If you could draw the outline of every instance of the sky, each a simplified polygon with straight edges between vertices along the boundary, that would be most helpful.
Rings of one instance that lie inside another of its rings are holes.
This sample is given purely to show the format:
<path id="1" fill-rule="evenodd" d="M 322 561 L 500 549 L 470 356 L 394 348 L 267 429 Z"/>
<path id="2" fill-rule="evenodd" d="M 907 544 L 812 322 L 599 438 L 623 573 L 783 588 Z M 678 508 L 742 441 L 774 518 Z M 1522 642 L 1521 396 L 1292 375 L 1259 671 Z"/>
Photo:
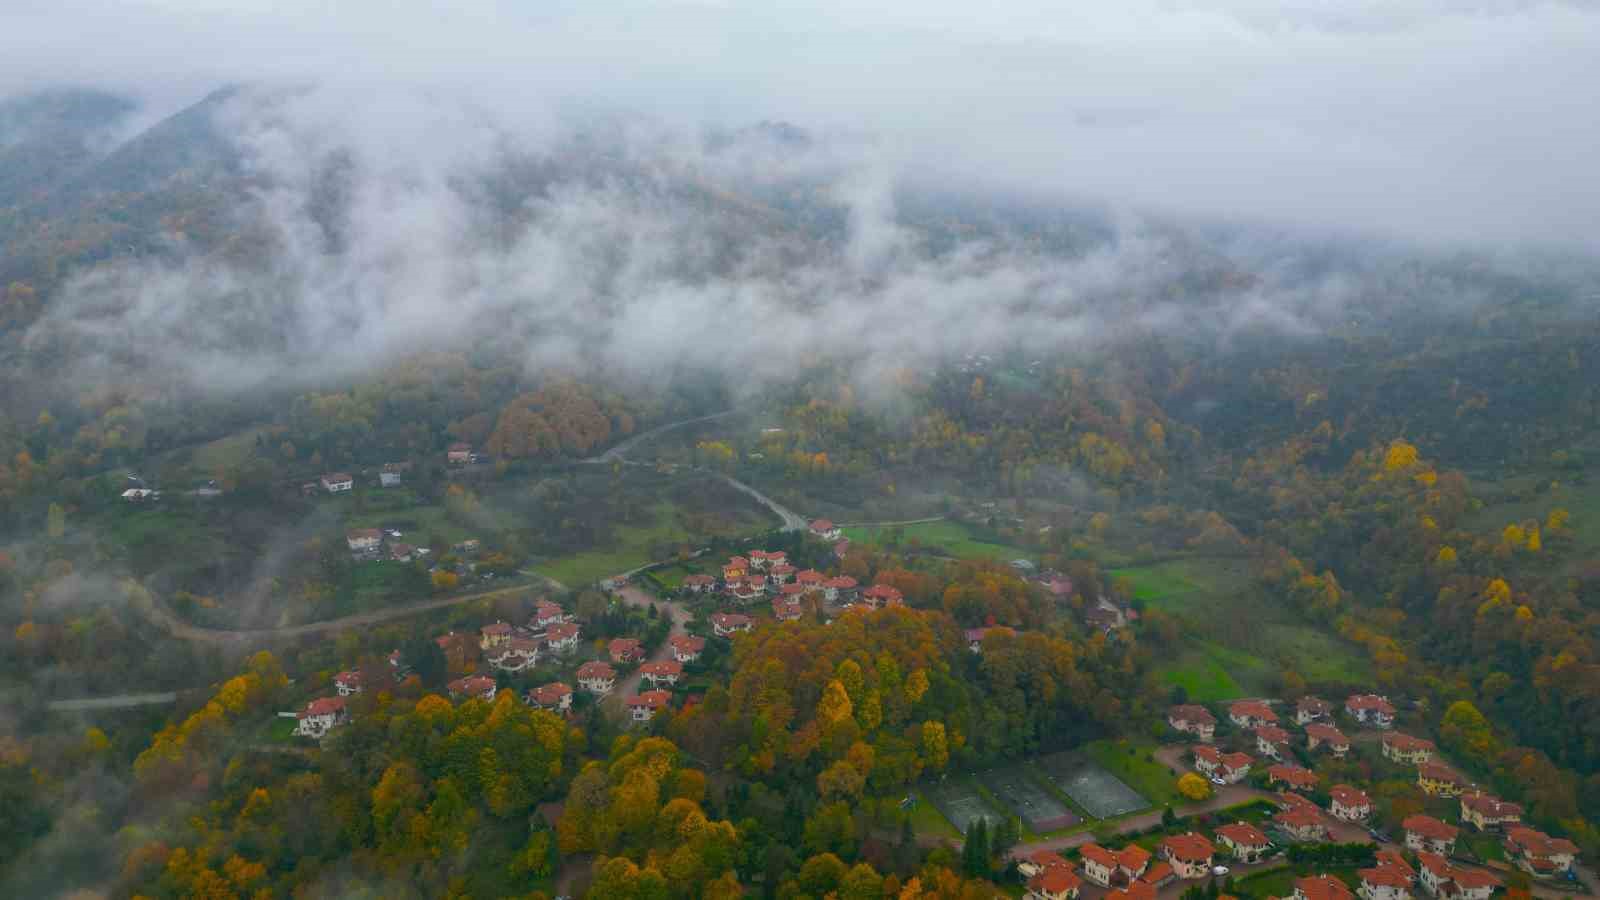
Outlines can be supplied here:
<path id="1" fill-rule="evenodd" d="M 1600 6 L 1590 3 L 1415 0 L 1289 0 L 1143 0 L 1071 4 L 1025 0 L 976 3 L 947 0 L 688 2 L 639 0 L 536 3 L 484 0 L 425 3 L 355 0 L 12 0 L 0 5 L 0 94 L 68 81 L 138 91 L 157 109 L 173 108 L 226 81 L 338 81 L 376 93 L 397 83 L 470 94 L 492 109 L 527 111 L 560 101 L 607 105 L 684 123 L 782 119 L 824 132 L 868 134 L 896 164 L 951 180 L 974 179 L 1162 211 L 1303 225 L 1428 241 L 1600 249 L 1600 180 L 1591 171 L 1600 149 Z"/>

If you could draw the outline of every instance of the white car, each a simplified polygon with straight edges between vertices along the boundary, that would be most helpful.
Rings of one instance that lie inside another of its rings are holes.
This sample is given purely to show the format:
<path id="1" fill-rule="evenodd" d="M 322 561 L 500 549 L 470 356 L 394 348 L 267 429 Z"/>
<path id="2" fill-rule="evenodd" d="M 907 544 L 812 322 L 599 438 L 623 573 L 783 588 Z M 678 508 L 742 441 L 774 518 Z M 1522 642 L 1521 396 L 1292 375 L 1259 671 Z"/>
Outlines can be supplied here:
<path id="1" fill-rule="evenodd" d="M 1230 871 L 1229 867 L 1219 865 L 1213 867 L 1212 872 L 1213 875 L 1219 877 L 1228 875 Z"/>
<path id="2" fill-rule="evenodd" d="M 1227 782 L 1223 779 L 1219 777 L 1213 776 L 1211 779 L 1212 784 L 1219 786 L 1226 786 Z"/>

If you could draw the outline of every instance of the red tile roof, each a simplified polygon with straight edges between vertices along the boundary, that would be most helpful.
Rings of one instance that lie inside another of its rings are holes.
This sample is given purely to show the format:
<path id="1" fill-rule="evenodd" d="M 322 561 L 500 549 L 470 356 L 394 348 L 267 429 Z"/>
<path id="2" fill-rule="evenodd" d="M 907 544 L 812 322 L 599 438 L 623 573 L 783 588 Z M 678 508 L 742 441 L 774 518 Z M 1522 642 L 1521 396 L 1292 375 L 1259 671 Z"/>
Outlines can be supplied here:
<path id="1" fill-rule="evenodd" d="M 1401 752 L 1413 752 L 1421 750 L 1433 751 L 1437 748 L 1433 741 L 1398 732 L 1384 733 L 1382 740 L 1385 745 Z"/>
<path id="2" fill-rule="evenodd" d="M 1253 719 L 1260 719 L 1269 722 L 1277 722 L 1277 717 L 1274 711 L 1267 705 L 1259 701 L 1248 700 L 1234 702 L 1230 707 L 1230 716 L 1247 716 Z"/>
<path id="3" fill-rule="evenodd" d="M 1364 792 L 1348 784 L 1333 785 L 1329 790 L 1330 798 L 1343 806 L 1349 808 L 1371 807 L 1372 803 L 1370 797 Z"/>
<path id="4" fill-rule="evenodd" d="M 483 626 L 481 630 L 484 635 L 489 636 L 507 634 L 513 632 L 513 627 L 509 623 L 501 622 L 496 622 L 489 625 Z"/>
<path id="5" fill-rule="evenodd" d="M 1377 711 L 1392 717 L 1396 709 L 1384 698 L 1376 695 L 1366 694 L 1364 695 L 1353 695 L 1347 699 L 1345 706 L 1348 711 L 1368 710 Z"/>
<path id="6" fill-rule="evenodd" d="M 1135 873 L 1142 871 L 1149 863 L 1151 856 L 1150 852 L 1135 844 L 1129 844 L 1117 853 L 1118 864 L 1122 868 Z"/>
<path id="7" fill-rule="evenodd" d="M 1574 843 L 1564 838 L 1555 838 L 1535 829 L 1524 827 L 1513 827 L 1507 831 L 1507 844 L 1514 849 L 1518 849 L 1530 856 L 1547 857 L 1559 854 L 1577 855 L 1578 849 Z"/>
<path id="8" fill-rule="evenodd" d="M 641 693 L 627 700 L 627 706 L 632 707 L 642 707 L 654 709 L 661 709 L 670 703 L 671 695 L 665 690 L 653 690 Z"/>
<path id="9" fill-rule="evenodd" d="M 1252 757 L 1244 753 L 1236 752 L 1223 755 L 1221 758 L 1221 764 L 1226 768 L 1232 770 L 1237 770 L 1245 768 L 1251 765 L 1254 761 Z"/>
<path id="10" fill-rule="evenodd" d="M 825 587 L 840 590 L 849 590 L 857 587 L 857 581 L 853 577 L 842 575 L 827 580 L 824 584 Z"/>
<path id="11" fill-rule="evenodd" d="M 1222 755 L 1217 748 L 1207 745 L 1198 745 L 1190 749 L 1197 760 L 1204 760 L 1214 765 L 1221 765 Z"/>
<path id="12" fill-rule="evenodd" d="M 1458 773 L 1446 766 L 1435 763 L 1428 762 L 1419 764 L 1418 769 L 1419 778 L 1455 784 L 1466 784 L 1465 779 Z"/>
<path id="13" fill-rule="evenodd" d="M 552 706 L 558 704 L 563 698 L 572 693 L 572 689 L 567 685 L 561 682 L 555 682 L 536 687 L 530 692 L 533 698 L 540 706 Z"/>
<path id="14" fill-rule="evenodd" d="M 1192 724 L 1215 726 L 1216 722 L 1215 716 L 1203 706 L 1189 704 L 1176 706 L 1169 709 L 1169 721 L 1182 722 Z"/>
<path id="15" fill-rule="evenodd" d="M 1416 833 L 1426 838 L 1443 841 L 1454 841 L 1458 834 L 1458 829 L 1428 815 L 1418 814 L 1405 818 L 1401 823 L 1404 830 L 1409 833 Z"/>
<path id="16" fill-rule="evenodd" d="M 825 532 L 834 529 L 834 524 L 831 520 L 818 518 L 810 523 L 810 529 L 817 532 Z"/>
<path id="17" fill-rule="evenodd" d="M 577 668 L 576 677 L 581 680 L 600 679 L 613 679 L 617 676 L 615 669 L 609 664 L 603 661 L 594 660 L 585 663 Z"/>
<path id="18" fill-rule="evenodd" d="M 664 660 L 657 662 L 646 662 L 638 668 L 641 674 L 647 677 L 656 676 L 674 676 L 681 675 L 683 670 L 683 664 L 675 660 Z"/>
<path id="19" fill-rule="evenodd" d="M 1274 821 L 1292 830 L 1301 830 L 1322 825 L 1321 817 L 1314 805 L 1304 807 L 1297 807 L 1280 812 L 1274 816 Z"/>
<path id="20" fill-rule="evenodd" d="M 670 636 L 669 641 L 670 645 L 676 650 L 691 654 L 699 653 L 705 648 L 705 638 L 691 635 L 681 634 Z"/>
<path id="21" fill-rule="evenodd" d="M 1054 867 L 1047 867 L 1044 871 L 1034 876 L 1028 883 L 1029 890 L 1040 891 L 1051 894 L 1059 894 L 1068 893 L 1080 887 L 1081 881 L 1070 868 Z"/>
<path id="22" fill-rule="evenodd" d="M 1327 875 L 1317 875 L 1294 880 L 1296 892 L 1309 900 L 1351 900 L 1353 894 L 1342 881 Z"/>
<path id="23" fill-rule="evenodd" d="M 1263 725 L 1257 727 L 1254 732 L 1257 737 L 1263 739 L 1272 744 L 1287 744 L 1290 736 L 1288 732 L 1281 728 L 1273 725 Z"/>
<path id="24" fill-rule="evenodd" d="M 556 623 L 549 627 L 546 634 L 546 640 L 553 642 L 578 636 L 580 627 L 577 623 Z"/>
<path id="25" fill-rule="evenodd" d="M 1045 869 L 1060 867 L 1071 868 L 1071 864 L 1064 858 L 1055 852 L 1047 850 L 1037 850 L 1026 859 L 1035 865 Z"/>
<path id="26" fill-rule="evenodd" d="M 1405 872 L 1394 866 L 1380 866 L 1375 868 L 1361 869 L 1358 874 L 1364 883 L 1373 887 L 1384 887 L 1400 889 L 1409 889 L 1412 880 L 1407 876 Z"/>
<path id="27" fill-rule="evenodd" d="M 1305 731 L 1308 736 L 1335 746 L 1349 746 L 1349 739 L 1335 727 L 1321 723 L 1312 723 L 1305 726 Z"/>
<path id="28" fill-rule="evenodd" d="M 1161 846 L 1169 857 L 1191 863 L 1199 863 L 1209 860 L 1214 854 L 1214 848 L 1210 841 L 1198 834 L 1191 832 L 1183 834 L 1170 836 L 1162 841 Z"/>
<path id="29" fill-rule="evenodd" d="M 346 708 L 345 698 L 336 696 L 320 698 L 310 701 L 299 718 L 303 718 L 336 714 Z"/>
<path id="30" fill-rule="evenodd" d="M 1269 781 L 1284 781 L 1293 786 L 1304 787 L 1314 787 L 1318 781 L 1317 775 L 1309 769 L 1292 765 L 1272 765 L 1267 770 Z"/>
<path id="31" fill-rule="evenodd" d="M 1218 827 L 1214 830 L 1218 837 L 1224 838 L 1235 845 L 1246 847 L 1266 847 L 1269 842 L 1265 834 L 1253 824 L 1242 822 L 1237 822 Z"/>
<path id="32" fill-rule="evenodd" d="M 1149 882 L 1137 881 L 1124 888 L 1108 892 L 1105 896 L 1106 900 L 1155 900 L 1157 893 L 1155 886 Z"/>
<path id="33" fill-rule="evenodd" d="M 1520 817 L 1524 809 L 1518 804 L 1507 802 L 1492 796 L 1480 793 L 1462 795 L 1461 803 L 1464 808 L 1471 809 L 1488 818 L 1497 819 Z"/>
<path id="34" fill-rule="evenodd" d="M 1118 858 L 1116 853 L 1092 842 L 1079 847 L 1080 857 L 1109 869 L 1114 869 L 1118 864 Z"/>

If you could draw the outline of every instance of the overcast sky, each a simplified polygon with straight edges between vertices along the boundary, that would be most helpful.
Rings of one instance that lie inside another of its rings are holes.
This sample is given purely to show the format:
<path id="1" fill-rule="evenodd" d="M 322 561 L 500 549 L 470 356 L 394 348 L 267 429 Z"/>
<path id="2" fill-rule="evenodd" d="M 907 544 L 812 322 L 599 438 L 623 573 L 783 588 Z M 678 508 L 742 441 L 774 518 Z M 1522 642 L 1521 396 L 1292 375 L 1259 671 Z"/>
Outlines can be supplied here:
<path id="1" fill-rule="evenodd" d="M 367 0 L 8 0 L 0 5 L 0 92 L 59 82 L 88 82 L 138 90 L 167 108 L 228 80 L 334 79 L 373 87 L 402 82 L 475 92 L 485 104 L 530 111 L 551 99 L 595 101 L 687 123 L 782 118 L 815 129 L 870 133 L 897 159 L 955 178 L 982 177 L 1155 208 L 1322 225 L 1429 239 L 1573 244 L 1600 250 L 1600 115 L 1600 9 L 1592 4 L 1479 0 L 1288 0 L 1141 0 L 1072 4 L 1041 0 L 847 0 L 727 2 L 548 2 L 460 0 L 436 4 Z"/>

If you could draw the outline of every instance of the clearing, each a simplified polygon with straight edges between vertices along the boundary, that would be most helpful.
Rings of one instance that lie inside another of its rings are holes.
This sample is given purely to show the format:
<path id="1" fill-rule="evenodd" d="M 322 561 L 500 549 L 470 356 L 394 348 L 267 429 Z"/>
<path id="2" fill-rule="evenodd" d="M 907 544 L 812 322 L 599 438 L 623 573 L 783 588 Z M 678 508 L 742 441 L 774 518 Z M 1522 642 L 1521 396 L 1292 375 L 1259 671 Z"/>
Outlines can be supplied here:
<path id="1" fill-rule="evenodd" d="M 849 527 L 843 529 L 844 535 L 855 543 L 868 543 L 919 549 L 932 554 L 963 558 L 988 558 L 1006 560 L 1030 555 L 1026 550 L 982 539 L 962 523 L 946 520 L 912 525 Z"/>

